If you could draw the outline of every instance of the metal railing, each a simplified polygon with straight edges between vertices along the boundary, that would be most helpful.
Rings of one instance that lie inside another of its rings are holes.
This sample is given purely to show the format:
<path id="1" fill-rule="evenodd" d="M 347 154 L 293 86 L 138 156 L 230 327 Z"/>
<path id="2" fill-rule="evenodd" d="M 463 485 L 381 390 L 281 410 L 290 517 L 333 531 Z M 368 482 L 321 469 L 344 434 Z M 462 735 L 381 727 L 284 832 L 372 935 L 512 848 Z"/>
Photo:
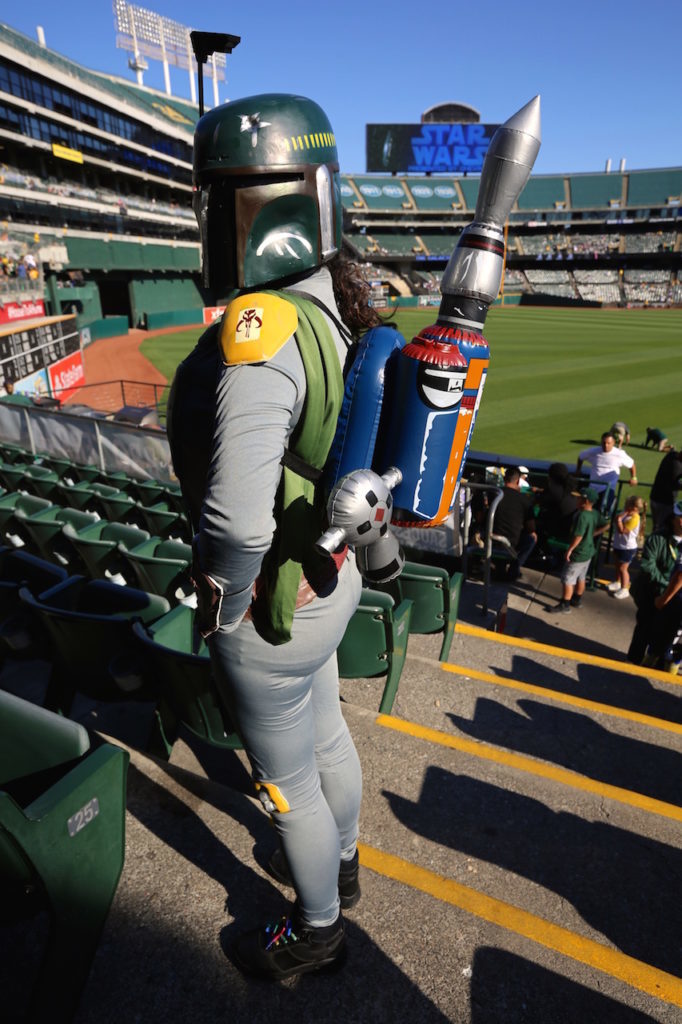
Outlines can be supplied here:
<path id="1" fill-rule="evenodd" d="M 469 554 L 474 550 L 469 541 L 472 518 L 471 507 L 474 491 L 486 491 L 494 494 L 488 508 L 485 524 L 485 529 L 483 553 L 483 596 L 481 613 L 486 616 L 489 606 L 489 596 L 493 542 L 498 543 L 507 548 L 512 557 L 516 554 L 507 539 L 493 533 L 493 527 L 495 511 L 503 496 L 503 490 L 497 485 L 471 482 L 463 480 L 461 484 L 461 492 L 464 496 L 462 539 L 463 537 L 462 574 L 466 583 Z"/>

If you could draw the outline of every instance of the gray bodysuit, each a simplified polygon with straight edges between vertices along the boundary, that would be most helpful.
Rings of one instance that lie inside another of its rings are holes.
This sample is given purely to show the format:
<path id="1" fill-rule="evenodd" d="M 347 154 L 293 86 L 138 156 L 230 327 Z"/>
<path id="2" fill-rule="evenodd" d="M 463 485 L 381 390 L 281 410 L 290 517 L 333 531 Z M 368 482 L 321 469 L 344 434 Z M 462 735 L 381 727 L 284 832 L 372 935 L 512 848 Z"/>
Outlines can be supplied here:
<path id="1" fill-rule="evenodd" d="M 268 363 L 220 367 L 218 378 L 212 448 L 199 526 L 198 545 L 200 567 L 224 588 L 219 630 L 208 639 L 216 681 L 239 726 L 256 784 L 266 809 L 272 814 L 295 883 L 302 921 L 315 927 L 334 923 L 339 911 L 337 884 L 340 858 L 351 859 L 356 849 L 361 793 L 361 770 L 357 754 L 340 709 L 336 649 L 359 600 L 361 584 L 353 553 L 349 553 L 337 576 L 313 600 L 296 611 L 290 642 L 273 647 L 259 635 L 250 617 L 252 589 L 276 528 L 273 510 L 284 450 L 300 415 L 306 392 L 306 379 L 298 348 L 292 337 Z M 338 317 L 329 273 L 324 267 L 299 284 L 298 289 L 319 298 Z M 327 318 L 343 367 L 347 349 L 332 320 Z"/>

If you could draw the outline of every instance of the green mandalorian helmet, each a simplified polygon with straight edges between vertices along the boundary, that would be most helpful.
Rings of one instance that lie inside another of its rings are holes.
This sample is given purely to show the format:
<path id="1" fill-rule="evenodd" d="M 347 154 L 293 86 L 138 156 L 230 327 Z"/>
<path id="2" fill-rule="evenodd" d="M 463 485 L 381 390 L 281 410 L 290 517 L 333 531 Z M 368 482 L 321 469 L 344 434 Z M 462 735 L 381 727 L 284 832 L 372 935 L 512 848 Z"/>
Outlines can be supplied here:
<path id="1" fill-rule="evenodd" d="M 285 94 L 262 94 L 227 103 L 206 113 L 197 124 L 194 142 L 194 205 L 201 235 L 204 284 L 221 297 L 236 288 L 253 288 L 320 267 L 340 249 L 342 213 L 336 140 L 326 115 L 316 103 L 303 97 Z"/>

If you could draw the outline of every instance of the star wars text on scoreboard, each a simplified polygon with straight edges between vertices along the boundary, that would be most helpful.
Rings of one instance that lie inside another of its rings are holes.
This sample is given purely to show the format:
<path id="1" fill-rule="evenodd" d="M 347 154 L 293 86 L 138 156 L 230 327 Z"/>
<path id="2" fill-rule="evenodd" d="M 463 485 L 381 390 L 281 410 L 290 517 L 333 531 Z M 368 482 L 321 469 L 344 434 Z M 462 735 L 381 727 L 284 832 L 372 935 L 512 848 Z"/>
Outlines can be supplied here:
<path id="1" fill-rule="evenodd" d="M 367 172 L 409 173 L 422 174 L 433 173 L 467 174 L 481 172 L 487 150 L 498 125 L 477 123 L 420 123 L 416 124 L 366 124 Z"/>

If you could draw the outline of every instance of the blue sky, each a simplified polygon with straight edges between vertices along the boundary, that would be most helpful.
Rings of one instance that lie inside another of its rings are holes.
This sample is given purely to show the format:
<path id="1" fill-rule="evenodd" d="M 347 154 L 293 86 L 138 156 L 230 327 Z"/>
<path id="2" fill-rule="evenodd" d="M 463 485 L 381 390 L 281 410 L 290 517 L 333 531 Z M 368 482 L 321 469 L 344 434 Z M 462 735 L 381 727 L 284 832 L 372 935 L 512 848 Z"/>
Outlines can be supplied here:
<path id="1" fill-rule="evenodd" d="M 359 173 L 365 170 L 365 123 L 418 122 L 423 110 L 445 100 L 461 100 L 479 109 L 483 123 L 502 122 L 537 93 L 542 95 L 543 142 L 534 173 L 603 171 L 608 157 L 615 171 L 624 157 L 627 169 L 682 166 L 682 63 L 680 59 L 680 8 L 677 0 L 568 0 L 526 0 L 514 5 L 498 0 L 477 0 L 409 4 L 401 0 L 349 0 L 331 5 L 323 0 L 262 0 L 231 4 L 196 0 L 191 4 L 170 0 L 142 0 L 137 4 L 197 29 L 228 32 L 243 37 L 240 45 L 228 59 L 226 84 L 221 84 L 220 100 L 269 91 L 299 92 L 320 102 L 335 129 L 343 173 Z M 0 19 L 35 39 L 36 24 L 43 25 L 48 46 L 91 68 L 132 78 L 125 51 L 116 49 L 112 0 L 32 0 L 0 13 Z M 188 73 L 171 68 L 172 92 L 189 98 Z M 144 83 L 163 90 L 162 67 L 151 64 Z M 212 85 L 207 82 L 207 100 L 212 98 Z"/>

